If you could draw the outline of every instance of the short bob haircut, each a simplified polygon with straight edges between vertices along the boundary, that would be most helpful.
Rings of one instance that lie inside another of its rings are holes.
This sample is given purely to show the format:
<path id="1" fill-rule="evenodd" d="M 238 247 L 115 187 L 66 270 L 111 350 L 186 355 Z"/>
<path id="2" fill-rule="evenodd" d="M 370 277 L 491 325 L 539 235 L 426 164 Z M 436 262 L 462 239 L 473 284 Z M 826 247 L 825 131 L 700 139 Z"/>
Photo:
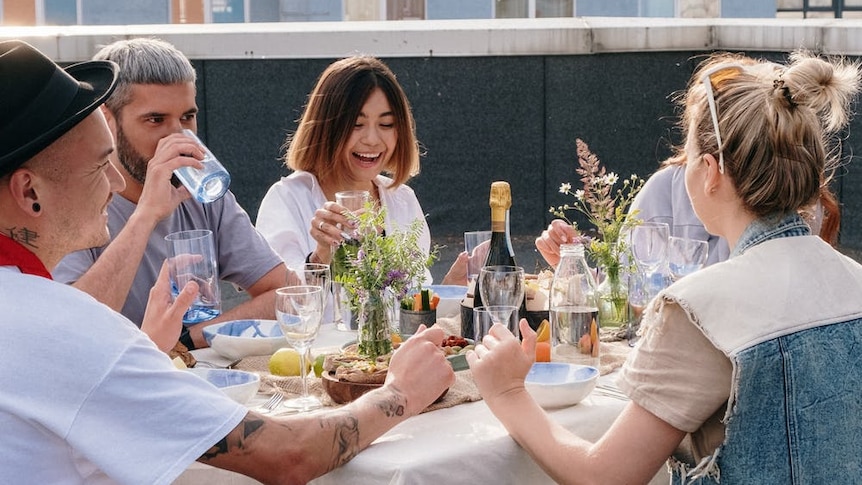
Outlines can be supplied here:
<path id="1" fill-rule="evenodd" d="M 404 183 L 419 172 L 419 148 L 415 133 L 415 124 L 407 98 L 390 69 L 379 59 L 368 56 L 355 56 L 335 61 L 323 71 L 309 97 L 296 133 L 286 140 L 286 165 L 293 170 L 300 170 L 312 173 L 322 182 L 333 180 L 347 170 L 347 160 L 341 156 L 363 106 L 376 87 L 382 90 L 394 115 L 398 141 L 394 152 L 388 164 L 382 169 L 393 178 L 392 188 Z"/>

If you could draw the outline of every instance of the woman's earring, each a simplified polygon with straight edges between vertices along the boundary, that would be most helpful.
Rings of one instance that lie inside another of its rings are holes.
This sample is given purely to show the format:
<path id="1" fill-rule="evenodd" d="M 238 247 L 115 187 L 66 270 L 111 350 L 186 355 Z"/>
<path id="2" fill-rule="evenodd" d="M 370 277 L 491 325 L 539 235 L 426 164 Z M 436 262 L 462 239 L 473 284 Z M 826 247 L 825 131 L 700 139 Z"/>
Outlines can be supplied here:
<path id="1" fill-rule="evenodd" d="M 34 202 L 32 205 L 32 210 L 37 213 L 41 211 L 41 207 L 39 203 L 38 202 Z"/>

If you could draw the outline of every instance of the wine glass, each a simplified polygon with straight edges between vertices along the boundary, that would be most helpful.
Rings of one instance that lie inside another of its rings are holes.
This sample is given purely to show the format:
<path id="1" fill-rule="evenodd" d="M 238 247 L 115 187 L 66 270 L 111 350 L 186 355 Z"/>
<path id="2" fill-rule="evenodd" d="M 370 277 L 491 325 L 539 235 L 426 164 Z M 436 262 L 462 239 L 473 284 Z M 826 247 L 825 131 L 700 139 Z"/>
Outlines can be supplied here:
<path id="1" fill-rule="evenodd" d="M 708 256 L 708 243 L 705 241 L 678 237 L 670 237 L 668 244 L 668 265 L 673 279 L 677 280 L 702 268 L 706 263 Z"/>
<path id="2" fill-rule="evenodd" d="M 524 268 L 515 266 L 486 266 L 480 269 L 478 283 L 483 305 L 487 307 L 500 307 L 500 311 L 489 312 L 493 323 L 506 323 L 511 316 L 513 309 L 519 308 L 524 298 L 525 287 L 524 276 Z"/>
<path id="3" fill-rule="evenodd" d="M 332 281 L 330 267 L 329 265 L 320 263 L 305 263 L 292 268 L 288 276 L 287 286 L 316 286 L 321 288 L 323 292 L 324 304 L 324 313 L 326 310 L 327 302 L 334 286 Z"/>
<path id="4" fill-rule="evenodd" d="M 303 412 L 319 408 L 322 404 L 317 398 L 308 394 L 307 381 L 307 364 L 306 355 L 318 333 L 322 319 L 323 303 L 323 292 L 322 287 L 303 285 L 283 287 L 276 290 L 276 316 L 286 341 L 298 352 L 300 359 L 300 369 L 302 384 L 302 393 L 300 397 L 285 401 L 284 406 Z"/>
<path id="5" fill-rule="evenodd" d="M 640 269 L 642 269 L 644 276 L 649 276 L 658 270 L 666 260 L 669 234 L 669 227 L 667 223 L 649 222 L 645 222 L 632 228 L 631 237 L 632 253 Z"/>

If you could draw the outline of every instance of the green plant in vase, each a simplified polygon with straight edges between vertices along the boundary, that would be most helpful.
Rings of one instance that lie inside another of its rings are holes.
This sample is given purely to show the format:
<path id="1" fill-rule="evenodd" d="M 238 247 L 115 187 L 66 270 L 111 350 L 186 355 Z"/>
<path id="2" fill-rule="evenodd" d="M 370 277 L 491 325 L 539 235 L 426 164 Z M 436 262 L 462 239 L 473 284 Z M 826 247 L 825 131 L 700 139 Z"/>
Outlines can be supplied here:
<path id="1" fill-rule="evenodd" d="M 561 184 L 559 193 L 574 196 L 574 202 L 551 208 L 550 212 L 572 224 L 576 231 L 580 232 L 576 222 L 569 219 L 567 212 L 574 210 L 584 215 L 595 228 L 597 238 L 582 237 L 582 241 L 592 262 L 599 268 L 602 280 L 597 289 L 599 300 L 599 323 L 603 329 L 610 330 L 627 326 L 629 320 L 627 279 L 635 270 L 627 233 L 641 222 L 636 213 L 628 211 L 632 201 L 645 182 L 635 174 L 621 181 L 621 187 L 614 189 L 620 179 L 614 172 L 607 172 L 596 155 L 592 153 L 586 143 L 577 138 L 577 153 L 579 166 L 576 170 L 583 188 L 573 191 L 570 183 Z"/>
<path id="2" fill-rule="evenodd" d="M 392 335 L 395 302 L 401 300 L 410 289 L 420 284 L 435 258 L 435 252 L 428 256 L 424 253 L 419 242 L 423 227 L 421 220 L 416 220 L 405 230 L 384 234 L 385 208 L 368 201 L 363 211 L 350 216 L 356 225 L 353 240 L 335 262 L 334 279 L 340 283 L 349 295 L 352 311 L 358 315 L 358 353 L 372 359 L 392 352 Z"/>

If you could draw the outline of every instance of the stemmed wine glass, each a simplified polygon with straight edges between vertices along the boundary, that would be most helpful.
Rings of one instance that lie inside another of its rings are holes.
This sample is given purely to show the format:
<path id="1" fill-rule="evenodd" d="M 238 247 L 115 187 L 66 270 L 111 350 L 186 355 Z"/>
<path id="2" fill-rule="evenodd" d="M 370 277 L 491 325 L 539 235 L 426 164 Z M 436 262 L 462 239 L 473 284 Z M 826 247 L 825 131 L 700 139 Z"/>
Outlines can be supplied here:
<path id="1" fill-rule="evenodd" d="M 524 268 L 515 266 L 486 266 L 480 269 L 478 283 L 483 305 L 487 308 L 495 307 L 495 311 L 488 311 L 494 324 L 501 323 L 506 324 L 511 317 L 513 311 L 518 309 L 523 301 L 525 289 L 524 274 Z"/>
<path id="2" fill-rule="evenodd" d="M 326 264 L 318 263 L 305 263 L 291 268 L 292 273 L 288 275 L 287 286 L 298 286 L 302 285 L 319 287 L 323 290 L 324 306 L 325 313 L 328 306 L 328 301 L 333 288 L 330 266 Z"/>
<path id="3" fill-rule="evenodd" d="M 670 237 L 668 245 L 668 265 L 672 276 L 675 281 L 702 268 L 706 263 L 708 256 L 708 243 L 705 241 L 678 237 Z"/>
<path id="4" fill-rule="evenodd" d="M 643 276 L 647 278 L 654 273 L 666 262 L 669 233 L 669 227 L 667 223 L 649 222 L 645 222 L 632 229 L 631 237 L 632 251 L 635 260 L 642 272 Z"/>
<path id="5" fill-rule="evenodd" d="M 287 286 L 276 290 L 276 316 L 286 340 L 299 354 L 302 385 L 302 393 L 300 397 L 285 401 L 284 405 L 302 412 L 316 409 L 323 405 L 317 398 L 308 394 L 306 354 L 317 336 L 322 318 L 323 304 L 324 300 L 322 287 L 303 285 L 301 286 Z"/>

